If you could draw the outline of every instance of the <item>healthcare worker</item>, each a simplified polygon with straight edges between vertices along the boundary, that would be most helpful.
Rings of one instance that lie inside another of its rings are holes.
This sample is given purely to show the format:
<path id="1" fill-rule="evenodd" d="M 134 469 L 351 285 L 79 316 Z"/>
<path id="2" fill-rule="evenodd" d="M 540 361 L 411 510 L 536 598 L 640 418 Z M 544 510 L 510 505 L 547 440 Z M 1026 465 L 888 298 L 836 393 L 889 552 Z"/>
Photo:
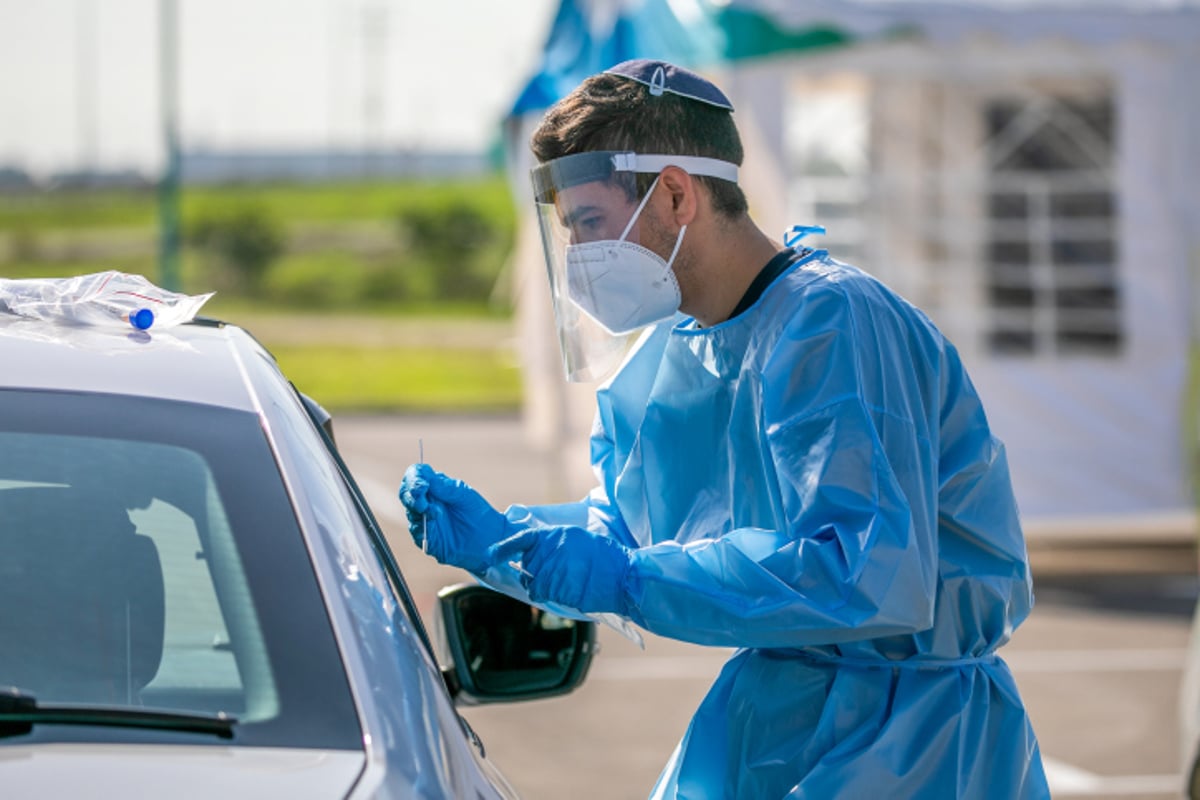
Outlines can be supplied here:
<path id="1" fill-rule="evenodd" d="M 706 696 L 652 791 L 653 798 L 1048 798 L 1037 741 L 1009 670 L 997 653 L 1032 607 L 1030 572 L 1003 446 L 990 432 L 983 408 L 956 351 L 925 315 L 869 275 L 799 243 L 806 229 L 793 229 L 780 246 L 753 224 L 736 178 L 743 154 L 728 98 L 701 76 L 663 62 L 634 60 L 590 78 L 548 112 L 532 139 L 534 188 L 568 376 L 594 378 L 621 357 L 620 369 L 600 386 L 591 453 L 599 485 L 583 502 L 497 511 L 472 488 L 419 463 L 410 467 L 400 488 L 415 539 L 440 561 L 463 567 L 496 588 L 548 608 L 626 620 L 658 635 L 737 649 Z"/>

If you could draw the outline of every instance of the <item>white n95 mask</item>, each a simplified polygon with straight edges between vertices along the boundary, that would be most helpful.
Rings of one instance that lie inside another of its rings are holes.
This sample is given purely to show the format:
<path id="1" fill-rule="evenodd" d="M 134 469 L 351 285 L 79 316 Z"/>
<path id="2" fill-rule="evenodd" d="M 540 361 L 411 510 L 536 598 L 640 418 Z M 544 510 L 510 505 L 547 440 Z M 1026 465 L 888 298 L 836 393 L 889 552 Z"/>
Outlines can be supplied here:
<path id="1" fill-rule="evenodd" d="M 644 193 L 638 190 L 639 175 L 658 175 L 672 165 L 690 174 L 737 183 L 737 164 L 701 156 L 635 153 L 626 151 L 590 151 L 559 157 L 535 167 L 530 174 L 565 375 L 571 381 L 602 381 L 623 360 L 633 342 L 646 326 L 671 317 L 680 307 L 681 292 L 673 268 L 687 228 L 680 229 L 670 256 L 665 259 L 645 246 L 644 231 L 637 228 L 637 221 L 660 181 L 657 177 Z"/>
<path id="2" fill-rule="evenodd" d="M 686 225 L 681 228 L 669 260 L 665 260 L 646 247 L 625 240 L 657 184 L 656 178 L 618 240 L 603 240 L 567 246 L 565 250 L 569 298 L 611 334 L 621 335 L 672 316 L 681 305 L 681 292 L 671 267 L 682 243 Z"/>

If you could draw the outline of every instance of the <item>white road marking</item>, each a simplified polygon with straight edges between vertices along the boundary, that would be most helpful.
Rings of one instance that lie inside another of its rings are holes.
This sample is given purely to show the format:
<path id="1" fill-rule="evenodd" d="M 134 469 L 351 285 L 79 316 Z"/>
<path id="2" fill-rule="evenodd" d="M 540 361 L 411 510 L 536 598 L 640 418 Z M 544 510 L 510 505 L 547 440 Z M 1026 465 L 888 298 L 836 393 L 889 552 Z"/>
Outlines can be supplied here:
<path id="1" fill-rule="evenodd" d="M 1181 648 L 1140 649 L 1066 650 L 1014 650 L 1005 647 L 999 652 L 1013 672 L 1018 674 L 1026 673 L 1143 671 L 1182 671 L 1187 651 Z"/>
<path id="2" fill-rule="evenodd" d="M 1099 782 L 1098 778 L 1095 774 L 1074 766 L 1043 755 L 1043 766 L 1053 794 L 1058 795 L 1087 794 L 1094 791 Z"/>
<path id="3" fill-rule="evenodd" d="M 1183 779 L 1180 775 L 1172 774 L 1117 776 L 1102 776 L 1048 757 L 1043 757 L 1043 763 L 1053 797 L 1119 795 L 1166 795 L 1178 797 L 1182 794 Z"/>

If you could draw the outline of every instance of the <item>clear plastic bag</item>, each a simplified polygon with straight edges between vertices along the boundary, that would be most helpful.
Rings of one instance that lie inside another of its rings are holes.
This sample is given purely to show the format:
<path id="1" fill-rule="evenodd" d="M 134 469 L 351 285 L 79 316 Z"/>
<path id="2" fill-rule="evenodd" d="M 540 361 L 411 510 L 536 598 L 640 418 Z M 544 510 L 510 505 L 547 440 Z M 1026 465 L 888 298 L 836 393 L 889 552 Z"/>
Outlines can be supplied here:
<path id="1" fill-rule="evenodd" d="M 168 328 L 191 320 L 212 294 L 186 295 L 159 288 L 142 276 L 114 271 L 107 271 L 67 278 L 25 279 L 0 279 L 0 310 L 28 318 L 79 325 L 114 327 L 139 330 Z"/>

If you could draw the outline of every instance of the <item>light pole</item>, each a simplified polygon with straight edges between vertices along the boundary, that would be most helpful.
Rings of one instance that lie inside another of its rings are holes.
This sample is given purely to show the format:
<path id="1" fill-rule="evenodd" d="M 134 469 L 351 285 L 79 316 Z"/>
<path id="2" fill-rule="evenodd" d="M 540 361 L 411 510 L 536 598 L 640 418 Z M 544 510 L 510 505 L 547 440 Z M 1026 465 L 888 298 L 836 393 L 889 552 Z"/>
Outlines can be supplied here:
<path id="1" fill-rule="evenodd" d="M 77 121 L 80 147 L 78 171 L 88 186 L 93 185 L 98 168 L 96 97 L 97 67 L 96 17 L 95 0 L 76 0 L 76 81 Z"/>
<path id="2" fill-rule="evenodd" d="M 180 146 L 178 124 L 178 0 L 159 0 L 159 16 L 160 112 L 165 151 L 165 163 L 158 185 L 159 247 L 159 280 L 164 288 L 174 291 L 180 291 L 179 265 L 180 243 Z"/>

